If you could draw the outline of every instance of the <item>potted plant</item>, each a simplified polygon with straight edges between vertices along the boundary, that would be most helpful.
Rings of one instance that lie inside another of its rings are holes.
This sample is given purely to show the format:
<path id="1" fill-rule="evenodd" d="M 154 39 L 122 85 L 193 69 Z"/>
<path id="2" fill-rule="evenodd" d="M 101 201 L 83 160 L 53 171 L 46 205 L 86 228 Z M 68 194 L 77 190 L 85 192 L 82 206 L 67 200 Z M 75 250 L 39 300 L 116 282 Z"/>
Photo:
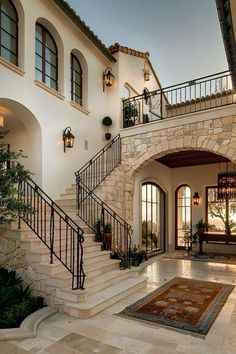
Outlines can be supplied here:
<path id="1" fill-rule="evenodd" d="M 192 227 L 196 230 L 195 231 L 192 235 L 192 243 L 199 243 L 199 250 L 198 254 L 201 255 L 203 254 L 202 249 L 202 245 L 201 238 L 208 227 L 208 224 L 201 219 Z"/>
<path id="2" fill-rule="evenodd" d="M 96 234 L 95 235 L 95 240 L 98 242 L 103 242 L 103 229 L 102 220 L 99 219 L 99 221 L 98 219 L 95 225 Z"/>
<path id="3" fill-rule="evenodd" d="M 111 138 L 111 133 L 108 132 L 108 127 L 112 125 L 112 121 L 111 117 L 107 116 L 105 116 L 102 121 L 103 125 L 106 127 L 106 131 L 105 136 L 106 140 L 110 140 Z"/>
<path id="4" fill-rule="evenodd" d="M 124 128 L 129 127 L 134 125 L 136 120 L 138 116 L 138 108 L 134 104 L 129 102 L 129 103 L 124 106 L 123 112 L 124 124 Z"/>
<path id="5" fill-rule="evenodd" d="M 112 243 L 112 228 L 110 223 L 108 223 L 104 225 L 104 235 L 106 247 L 106 249 L 111 249 Z"/>

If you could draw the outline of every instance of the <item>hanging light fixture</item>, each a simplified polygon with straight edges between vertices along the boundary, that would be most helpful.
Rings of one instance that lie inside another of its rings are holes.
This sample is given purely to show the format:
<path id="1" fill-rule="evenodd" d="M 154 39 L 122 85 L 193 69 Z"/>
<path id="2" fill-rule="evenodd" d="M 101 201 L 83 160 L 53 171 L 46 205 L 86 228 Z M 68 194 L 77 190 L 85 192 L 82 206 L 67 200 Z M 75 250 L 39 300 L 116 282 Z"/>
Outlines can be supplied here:
<path id="1" fill-rule="evenodd" d="M 103 93 L 105 89 L 105 86 L 109 87 L 113 86 L 114 82 L 114 78 L 115 78 L 113 74 L 112 73 L 112 69 L 113 68 L 109 67 L 103 72 Z"/>
<path id="2" fill-rule="evenodd" d="M 193 196 L 193 204 L 195 205 L 199 205 L 200 198 L 198 192 L 195 192 Z"/>
<path id="3" fill-rule="evenodd" d="M 149 70 L 145 70 L 147 71 L 144 71 L 144 79 L 145 81 L 149 81 L 150 79 L 150 74 Z"/>
<path id="4" fill-rule="evenodd" d="M 236 198 L 236 172 L 234 171 L 228 171 L 224 172 L 218 173 L 218 182 L 217 186 L 218 190 L 218 199 L 221 200 L 232 199 Z"/>
<path id="5" fill-rule="evenodd" d="M 75 137 L 74 136 L 71 132 L 71 127 L 66 127 L 63 132 L 64 151 L 65 153 L 67 147 L 68 148 L 73 148 L 74 141 Z"/>
<path id="6" fill-rule="evenodd" d="M 147 61 L 145 61 L 144 64 L 144 71 L 143 69 L 144 73 L 144 79 L 145 81 L 149 81 L 150 79 L 150 69 Z"/>

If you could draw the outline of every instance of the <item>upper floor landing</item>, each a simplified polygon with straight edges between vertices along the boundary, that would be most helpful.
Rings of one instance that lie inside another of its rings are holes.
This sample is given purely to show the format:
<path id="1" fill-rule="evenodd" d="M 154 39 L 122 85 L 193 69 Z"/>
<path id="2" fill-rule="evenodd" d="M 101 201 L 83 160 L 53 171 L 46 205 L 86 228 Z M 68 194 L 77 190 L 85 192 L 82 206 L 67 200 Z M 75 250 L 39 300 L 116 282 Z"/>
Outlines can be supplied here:
<path id="1" fill-rule="evenodd" d="M 138 133 L 143 133 L 165 128 L 177 126 L 183 122 L 192 123 L 220 117 L 235 114 L 236 110 L 235 104 L 236 102 L 235 71 L 226 71 L 200 78 L 172 86 L 160 89 L 150 92 L 145 88 L 142 95 L 138 95 L 125 100 L 123 100 L 123 129 L 122 136 L 134 135 Z"/>

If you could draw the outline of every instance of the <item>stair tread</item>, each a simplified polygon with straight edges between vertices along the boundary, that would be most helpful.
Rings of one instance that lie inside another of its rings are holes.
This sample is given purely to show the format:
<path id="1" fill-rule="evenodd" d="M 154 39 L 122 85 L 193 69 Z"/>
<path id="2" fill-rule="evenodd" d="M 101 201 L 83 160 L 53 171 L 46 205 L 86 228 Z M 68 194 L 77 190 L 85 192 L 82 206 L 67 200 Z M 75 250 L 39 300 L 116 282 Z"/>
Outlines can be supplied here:
<path id="1" fill-rule="evenodd" d="M 85 274 L 89 274 L 88 273 L 98 269 L 104 267 L 115 264 L 119 262 L 119 260 L 115 260 L 109 259 L 103 261 L 91 263 L 92 264 L 86 264 L 84 268 Z M 60 278 L 66 279 L 71 278 L 71 274 L 70 273 L 67 269 L 63 269 L 63 270 L 58 272 L 55 274 L 51 275 L 52 278 Z M 61 263 L 58 260 L 57 265 Z M 47 264 L 45 263 L 39 263 L 42 264 Z"/>
<path id="2" fill-rule="evenodd" d="M 122 276 L 127 275 L 132 271 L 129 269 L 122 270 L 118 269 L 117 269 L 107 272 L 95 277 L 95 278 L 88 279 L 86 282 L 86 286 L 85 290 L 89 290 L 93 287 L 99 284 L 104 283 L 115 278 L 118 278 L 119 276 L 124 277 Z M 78 293 L 84 292 L 84 290 L 79 289 L 75 290 L 72 290 L 71 287 L 67 287 L 63 289 L 63 291 L 75 294 Z"/>
<path id="3" fill-rule="evenodd" d="M 91 296 L 86 302 L 78 303 L 72 303 L 70 302 L 66 304 L 69 307 L 71 307 L 79 309 L 83 309 L 85 310 L 90 309 L 104 302 L 105 302 L 112 297 L 117 295 L 131 288 L 136 285 L 140 284 L 145 281 L 146 281 L 147 277 L 131 277 L 129 278 L 124 280 L 120 282 L 105 289 L 99 291 L 95 294 L 91 295 Z"/>
<path id="4" fill-rule="evenodd" d="M 45 248 L 39 248 L 32 250 L 31 249 L 31 253 L 36 254 L 34 253 L 39 254 L 44 254 L 50 252 L 49 248 L 45 245 Z M 91 242 L 84 242 L 83 244 L 83 248 L 89 247 L 98 246 L 102 245 L 102 242 L 99 242 L 93 241 Z M 54 251 L 58 251 L 58 247 L 56 247 L 58 246 L 54 247 Z M 62 252 L 65 252 L 66 250 L 64 248 L 60 251 Z M 23 242 L 27 241 L 25 240 L 23 241 L 21 242 Z"/>

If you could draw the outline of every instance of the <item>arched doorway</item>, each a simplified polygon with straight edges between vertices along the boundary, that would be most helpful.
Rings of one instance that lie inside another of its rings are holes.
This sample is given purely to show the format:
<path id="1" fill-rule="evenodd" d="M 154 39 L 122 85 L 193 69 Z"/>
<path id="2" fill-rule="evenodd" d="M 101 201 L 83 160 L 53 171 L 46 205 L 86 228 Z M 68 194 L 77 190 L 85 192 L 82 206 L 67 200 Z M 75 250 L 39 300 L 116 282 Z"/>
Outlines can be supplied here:
<path id="1" fill-rule="evenodd" d="M 191 233 L 192 225 L 192 202 L 191 204 L 192 195 L 191 188 L 187 185 L 180 185 L 176 190 L 175 204 L 176 216 L 176 225 L 175 244 L 175 248 L 178 249 L 183 249 L 185 246 L 185 240 L 188 234 Z"/>
<path id="2" fill-rule="evenodd" d="M 13 151 L 17 151 L 22 150 L 26 158 L 22 159 L 21 163 L 25 166 L 25 168 L 30 170 L 33 174 L 32 179 L 41 186 L 42 184 L 42 135 L 41 128 L 38 121 L 34 115 L 30 110 L 20 103 L 13 100 L 4 98 L 0 98 L 0 114 L 3 118 L 3 129 L 8 131 L 5 139 L 6 143 L 10 145 L 10 149 Z"/>
<path id="3" fill-rule="evenodd" d="M 149 257 L 165 251 L 165 194 L 162 188 L 155 183 L 151 182 L 146 182 L 142 184 L 142 228 L 141 226 L 142 234 L 142 249 L 146 251 L 146 256 Z"/>

